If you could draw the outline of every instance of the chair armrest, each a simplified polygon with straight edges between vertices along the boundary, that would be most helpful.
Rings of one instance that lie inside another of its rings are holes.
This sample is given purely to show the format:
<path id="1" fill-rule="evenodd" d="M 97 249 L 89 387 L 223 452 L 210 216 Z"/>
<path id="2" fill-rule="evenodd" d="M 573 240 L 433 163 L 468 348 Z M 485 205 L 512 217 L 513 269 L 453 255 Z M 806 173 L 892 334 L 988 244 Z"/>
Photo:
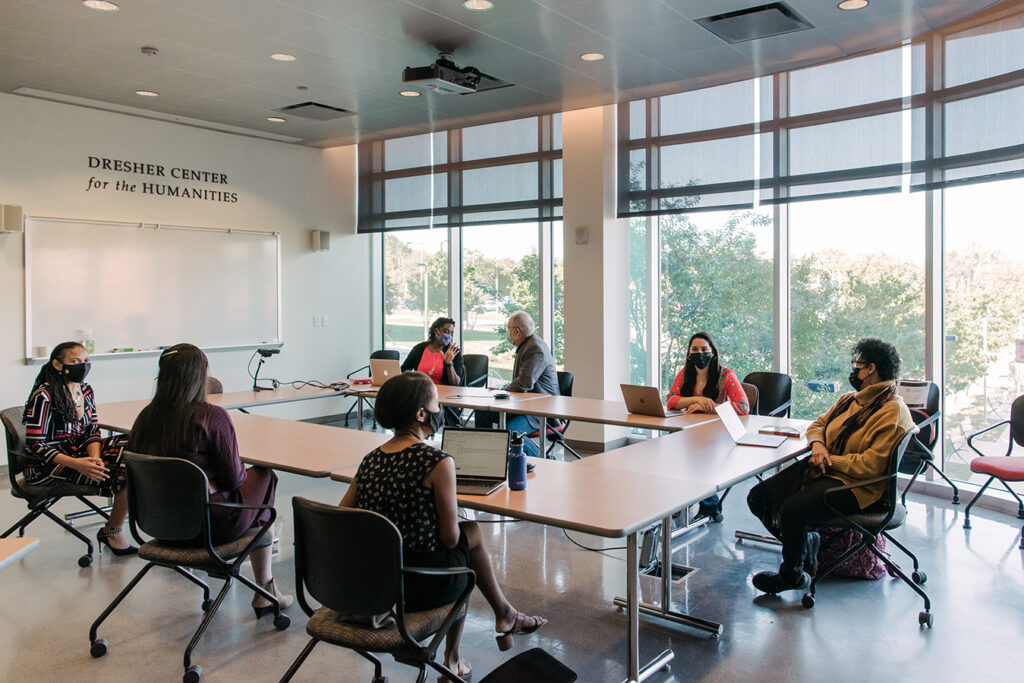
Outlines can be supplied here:
<path id="1" fill-rule="evenodd" d="M 792 404 L 792 400 L 788 400 L 783 404 L 779 406 L 775 409 L 768 413 L 768 416 L 777 416 L 783 413 L 783 412 L 788 411 Z"/>
<path id="2" fill-rule="evenodd" d="M 467 567 L 454 567 L 442 568 L 420 567 L 402 567 L 402 574 L 410 574 L 436 576 L 470 574 L 476 574 L 473 570 Z"/>
<path id="3" fill-rule="evenodd" d="M 263 538 L 272 527 L 276 520 L 276 510 L 274 506 L 261 504 L 246 504 L 211 502 L 207 502 L 208 507 L 214 506 L 232 509 L 265 509 L 270 511 L 270 519 L 261 525 L 260 531 L 256 534 L 234 560 L 234 564 L 238 564 L 246 559 L 252 551 L 256 543 Z M 207 536 L 208 552 L 222 564 L 226 565 L 230 562 L 221 557 L 216 552 L 209 540 L 209 536 Z"/>
<path id="4" fill-rule="evenodd" d="M 369 370 L 370 366 L 369 365 L 365 365 L 351 372 L 346 375 L 346 379 L 350 379 L 354 375 L 365 370 Z"/>
<path id="5" fill-rule="evenodd" d="M 207 505 L 226 508 L 239 509 L 274 509 L 275 506 L 263 504 L 244 504 L 220 502 L 211 502 Z"/>
<path id="6" fill-rule="evenodd" d="M 400 634 L 407 643 L 415 647 L 424 649 L 429 655 L 429 659 L 433 659 L 435 653 L 456 620 L 461 609 L 468 601 L 475 584 L 476 573 L 468 567 L 442 568 L 410 567 L 402 567 L 403 575 L 407 574 L 428 575 L 456 575 L 465 574 L 469 576 L 464 589 L 457 599 L 452 603 L 452 608 L 446 616 L 442 624 L 426 647 L 418 643 L 406 630 L 404 620 L 404 609 L 400 608 L 401 618 L 397 620 Z"/>
<path id="7" fill-rule="evenodd" d="M 996 428 L 1010 423 L 1010 420 L 1004 420 L 983 429 L 973 433 L 967 437 L 967 445 L 981 457 L 985 457 L 985 455 L 975 447 L 974 447 L 972 442 L 974 438 L 983 434 Z M 1012 439 L 1010 439 L 1010 449 L 1008 449 L 1007 454 L 1008 456 L 1012 447 Z"/>

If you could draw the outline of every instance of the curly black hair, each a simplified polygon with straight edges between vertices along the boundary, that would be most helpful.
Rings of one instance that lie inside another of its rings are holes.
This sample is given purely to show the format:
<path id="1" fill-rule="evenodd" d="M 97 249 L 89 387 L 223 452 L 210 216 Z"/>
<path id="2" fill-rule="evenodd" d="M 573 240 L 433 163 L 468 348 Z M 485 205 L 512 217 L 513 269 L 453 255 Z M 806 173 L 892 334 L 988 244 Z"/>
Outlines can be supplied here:
<path id="1" fill-rule="evenodd" d="M 407 430 L 416 420 L 417 411 L 421 408 L 425 409 L 432 396 L 433 381 L 426 375 L 419 372 L 405 372 L 389 379 L 381 386 L 378 392 L 374 409 L 375 420 L 383 427 L 397 432 Z"/>
<path id="2" fill-rule="evenodd" d="M 440 329 L 450 324 L 454 327 L 456 322 L 452 319 L 447 317 L 439 317 L 430 325 L 428 340 L 430 342 L 434 342 L 439 334 Z"/>
<path id="3" fill-rule="evenodd" d="M 894 346 L 878 338 L 862 338 L 852 349 L 852 360 L 860 360 L 866 363 L 873 363 L 882 381 L 898 379 L 901 366 L 901 361 L 898 353 Z"/>

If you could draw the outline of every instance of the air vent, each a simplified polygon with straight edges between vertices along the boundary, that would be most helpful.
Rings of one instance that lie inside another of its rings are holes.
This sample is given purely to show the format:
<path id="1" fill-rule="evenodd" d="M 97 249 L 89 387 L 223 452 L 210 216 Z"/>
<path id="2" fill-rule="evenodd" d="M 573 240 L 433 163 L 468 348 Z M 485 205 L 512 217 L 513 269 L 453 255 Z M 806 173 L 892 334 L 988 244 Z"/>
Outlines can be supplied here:
<path id="1" fill-rule="evenodd" d="M 784 3 L 778 2 L 698 19 L 697 23 L 729 43 L 739 43 L 814 28 L 811 24 L 798 15 L 794 10 Z"/>
<path id="2" fill-rule="evenodd" d="M 322 121 L 332 120 L 353 115 L 355 112 L 314 102 L 305 102 L 276 109 L 275 111 L 301 117 Z"/>

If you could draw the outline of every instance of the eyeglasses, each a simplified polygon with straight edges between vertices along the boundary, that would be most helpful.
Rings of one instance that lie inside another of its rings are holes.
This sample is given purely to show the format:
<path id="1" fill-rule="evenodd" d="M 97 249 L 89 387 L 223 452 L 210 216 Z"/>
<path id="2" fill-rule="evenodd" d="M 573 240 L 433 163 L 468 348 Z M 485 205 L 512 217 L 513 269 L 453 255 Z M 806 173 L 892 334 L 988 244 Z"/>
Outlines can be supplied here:
<path id="1" fill-rule="evenodd" d="M 863 368 L 870 363 L 866 361 L 857 359 L 850 362 L 852 366 L 858 368 Z"/>

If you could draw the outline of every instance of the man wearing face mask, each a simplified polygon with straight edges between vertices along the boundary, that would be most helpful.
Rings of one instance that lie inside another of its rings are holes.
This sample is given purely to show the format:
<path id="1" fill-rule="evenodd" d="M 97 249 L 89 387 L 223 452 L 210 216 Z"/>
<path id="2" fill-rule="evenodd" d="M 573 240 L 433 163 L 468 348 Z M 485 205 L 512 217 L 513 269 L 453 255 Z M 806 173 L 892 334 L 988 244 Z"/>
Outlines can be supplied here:
<path id="1" fill-rule="evenodd" d="M 414 346 L 401 366 L 402 372 L 419 371 L 429 376 L 435 385 L 457 386 L 461 384 L 464 373 L 463 355 L 459 346 L 454 340 L 455 324 L 453 318 L 441 317 L 433 322 L 429 330 L 428 340 Z M 457 414 L 450 408 L 443 408 L 443 423 L 450 426 L 458 426 L 461 422 Z"/>
<path id="2" fill-rule="evenodd" d="M 880 477 L 886 473 L 893 448 L 914 424 L 908 409 L 896 391 L 895 383 L 900 369 L 900 359 L 894 347 L 880 339 L 865 338 L 854 347 L 849 380 L 854 391 L 844 395 L 808 428 L 806 436 L 812 455 L 753 487 L 747 498 L 749 508 L 782 543 L 782 562 L 777 572 L 760 572 L 753 577 L 753 585 L 760 591 L 772 594 L 787 590 L 806 588 L 817 569 L 817 553 L 821 542 L 817 532 L 808 532 L 808 526 L 833 516 L 824 503 L 824 491 Z M 867 508 L 882 497 L 886 483 L 881 481 L 875 484 L 836 492 L 829 496 L 829 504 L 842 513 L 852 513 Z"/>
<path id="3" fill-rule="evenodd" d="M 507 331 L 510 342 L 516 347 L 516 351 L 511 382 L 503 388 L 511 392 L 527 392 L 559 395 L 557 374 L 549 347 L 535 332 L 535 324 L 531 316 L 524 311 L 516 311 L 507 321 Z M 508 415 L 505 426 L 510 430 L 528 434 L 540 429 L 540 418 L 526 415 Z M 477 410 L 475 419 L 477 428 L 493 428 L 498 422 L 497 412 Z M 524 450 L 526 455 L 536 457 L 540 455 L 539 448 L 533 439 L 524 439 Z M 554 426 L 558 421 L 550 418 L 547 425 Z"/>
<path id="4" fill-rule="evenodd" d="M 125 474 L 121 457 L 124 443 L 123 437 L 101 438 L 97 419 L 95 399 L 92 388 L 84 381 L 91 367 L 86 349 L 79 342 L 64 342 L 54 348 L 49 360 L 40 370 L 24 408 L 23 420 L 26 426 L 26 448 L 31 460 L 24 473 L 27 483 L 42 487 L 71 485 L 93 488 L 96 494 L 115 498 L 108 522 L 97 534 L 97 539 L 117 556 L 138 552 L 126 540 L 121 530 L 127 515 L 127 496 L 124 488 Z"/>

